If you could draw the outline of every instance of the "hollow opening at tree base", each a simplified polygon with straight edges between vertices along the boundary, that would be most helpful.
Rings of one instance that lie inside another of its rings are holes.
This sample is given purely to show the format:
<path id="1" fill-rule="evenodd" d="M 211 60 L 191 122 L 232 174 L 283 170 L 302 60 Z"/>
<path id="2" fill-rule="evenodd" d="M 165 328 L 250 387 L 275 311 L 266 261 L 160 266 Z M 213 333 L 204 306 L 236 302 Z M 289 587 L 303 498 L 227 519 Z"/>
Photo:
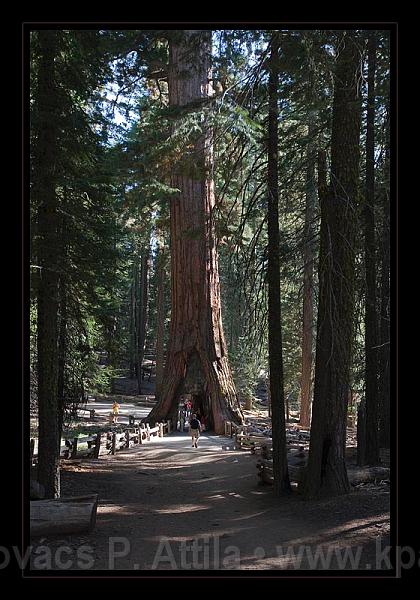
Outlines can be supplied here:
<path id="1" fill-rule="evenodd" d="M 192 417 L 192 415 L 196 414 L 201 423 L 203 428 L 208 432 L 214 432 L 214 420 L 213 416 L 210 397 L 205 393 L 183 394 L 180 397 L 180 401 L 179 405 L 186 407 L 188 400 L 191 405 L 191 410 L 189 416 L 189 421 Z"/>
<path id="2" fill-rule="evenodd" d="M 227 358 L 223 357 L 214 363 L 210 362 L 206 356 L 194 350 L 188 354 L 181 352 L 173 357 L 167 368 L 166 375 L 160 396 L 155 407 L 144 421 L 152 423 L 170 418 L 175 423 L 179 409 L 183 408 L 187 395 L 191 402 L 191 408 L 193 412 L 198 412 L 204 419 L 205 430 L 212 431 L 219 435 L 224 434 L 226 421 L 232 421 L 243 425 L 244 419 L 238 398 L 235 389 Z"/>

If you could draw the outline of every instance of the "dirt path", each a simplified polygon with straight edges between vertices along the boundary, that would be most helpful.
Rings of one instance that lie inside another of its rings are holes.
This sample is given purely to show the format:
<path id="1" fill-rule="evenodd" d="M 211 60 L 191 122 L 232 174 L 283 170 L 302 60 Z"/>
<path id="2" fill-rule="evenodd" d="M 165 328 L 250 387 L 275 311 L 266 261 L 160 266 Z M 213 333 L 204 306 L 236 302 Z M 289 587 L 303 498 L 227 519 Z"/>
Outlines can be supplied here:
<path id="1" fill-rule="evenodd" d="M 142 446 L 120 452 L 115 456 L 103 457 L 66 468 L 62 473 L 62 494 L 66 496 L 97 492 L 99 496 L 97 524 L 93 534 L 34 541 L 34 546 L 46 544 L 52 551 L 52 565 L 32 560 L 32 568 L 61 568 L 55 557 L 63 545 L 69 548 L 66 552 L 67 568 L 100 570 L 255 569 L 329 568 L 333 569 L 352 568 L 349 560 L 339 563 L 346 548 L 351 547 L 356 560 L 359 551 L 359 568 L 387 568 L 386 563 L 375 565 L 375 544 L 382 549 L 388 542 L 389 518 L 389 496 L 387 491 L 380 489 L 360 491 L 326 502 L 306 503 L 295 494 L 288 500 L 277 500 L 272 495 L 271 488 L 258 485 L 254 457 L 247 452 L 233 450 L 231 440 L 220 436 L 202 435 L 198 449 L 191 448 L 189 437 L 179 432 Z M 327 562 L 310 563 L 316 552 L 322 552 Z M 80 560 L 80 547 L 84 545 L 85 558 Z M 290 556 L 293 548 L 296 560 Z"/>

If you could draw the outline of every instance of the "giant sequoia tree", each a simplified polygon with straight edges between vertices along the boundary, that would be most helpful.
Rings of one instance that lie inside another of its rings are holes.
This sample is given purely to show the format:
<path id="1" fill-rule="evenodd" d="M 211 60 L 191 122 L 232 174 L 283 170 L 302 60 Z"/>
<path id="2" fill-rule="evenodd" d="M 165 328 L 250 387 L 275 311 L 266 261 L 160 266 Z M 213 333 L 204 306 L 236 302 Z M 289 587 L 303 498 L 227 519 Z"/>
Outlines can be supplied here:
<path id="1" fill-rule="evenodd" d="M 359 171 L 359 145 L 361 112 L 359 88 L 361 60 L 357 32 L 345 31 L 338 37 L 332 124 L 330 185 L 326 187 L 325 176 L 325 166 L 322 161 L 319 170 L 320 179 L 321 233 L 319 264 L 319 296 L 313 412 L 310 447 L 305 487 L 306 497 L 315 497 L 321 494 L 340 494 L 349 490 L 345 458 L 347 407 L 349 393 L 353 338 L 355 242 L 357 219 Z"/>
<path id="2" fill-rule="evenodd" d="M 171 201 L 171 270 L 172 304 L 169 345 L 164 377 L 157 404 L 148 417 L 152 421 L 171 417 L 177 412 L 180 393 L 187 393 L 193 395 L 193 407 L 204 412 L 208 426 L 221 434 L 224 430 L 224 420 L 242 422 L 243 418 L 230 369 L 222 324 L 217 250 L 214 229 L 214 215 L 215 199 L 212 172 L 213 162 L 212 133 L 206 122 L 201 122 L 202 131 L 184 147 L 173 167 L 170 185 L 179 191 Z M 188 30 L 172 32 L 170 42 L 170 56 L 168 82 L 170 108 L 183 114 L 209 102 L 211 98 L 210 71 L 211 31 Z"/>

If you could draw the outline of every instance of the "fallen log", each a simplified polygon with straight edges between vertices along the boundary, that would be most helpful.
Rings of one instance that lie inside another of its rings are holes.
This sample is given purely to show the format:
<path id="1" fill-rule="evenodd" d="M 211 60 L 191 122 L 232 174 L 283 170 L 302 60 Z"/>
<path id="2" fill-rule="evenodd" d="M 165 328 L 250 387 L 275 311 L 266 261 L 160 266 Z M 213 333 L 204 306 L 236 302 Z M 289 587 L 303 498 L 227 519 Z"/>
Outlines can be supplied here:
<path id="1" fill-rule="evenodd" d="M 383 481 L 389 479 L 390 475 L 390 469 L 383 467 L 366 467 L 364 468 L 349 468 L 347 472 L 349 482 L 352 487 L 356 486 L 362 483 L 366 483 Z M 273 460 L 262 458 L 257 463 L 257 468 L 259 471 L 259 476 L 265 483 L 272 483 L 273 479 Z M 304 474 L 305 466 L 304 464 L 292 464 L 288 461 L 288 468 L 290 481 L 299 483 L 302 482 Z"/>
<path id="2" fill-rule="evenodd" d="M 87 496 L 73 497 L 43 500 L 30 501 L 30 535 L 34 536 L 77 533 L 82 532 L 91 532 L 95 526 L 98 501 L 98 495 L 95 494 Z"/>
<path id="3" fill-rule="evenodd" d="M 348 469 L 348 478 L 351 485 L 354 486 L 358 485 L 362 483 L 368 483 L 378 481 L 382 481 L 390 478 L 390 469 L 383 467 L 370 467 L 360 468 L 356 468 Z"/>

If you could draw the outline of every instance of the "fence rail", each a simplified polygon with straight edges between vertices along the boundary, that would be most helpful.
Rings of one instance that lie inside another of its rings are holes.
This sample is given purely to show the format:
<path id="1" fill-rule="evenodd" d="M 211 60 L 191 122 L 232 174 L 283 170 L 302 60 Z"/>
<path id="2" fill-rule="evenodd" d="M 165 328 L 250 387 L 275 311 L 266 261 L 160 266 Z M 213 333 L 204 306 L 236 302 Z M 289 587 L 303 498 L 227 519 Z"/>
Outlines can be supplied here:
<path id="1" fill-rule="evenodd" d="M 98 458 L 105 455 L 115 455 L 117 451 L 148 443 L 153 437 L 163 437 L 173 431 L 184 431 L 190 417 L 190 413 L 180 409 L 174 417 L 164 422 L 157 423 L 152 427 L 148 424 L 140 423 L 136 424 L 134 415 L 129 415 L 129 426 L 121 426 L 116 430 L 103 431 L 93 434 L 88 434 L 65 440 L 65 444 L 61 447 L 60 458 L 66 459 L 89 458 Z M 235 438 L 236 445 L 246 449 L 248 437 L 246 433 L 246 426 L 241 426 L 231 422 L 225 422 L 225 436 Z M 31 466 L 36 464 L 38 458 L 36 441 L 31 437 L 30 444 L 30 460 Z"/>
<path id="2" fill-rule="evenodd" d="M 65 445 L 61 447 L 60 457 L 64 459 L 89 458 L 98 458 L 104 455 L 115 455 L 117 451 L 128 448 L 147 443 L 154 437 L 162 437 L 170 433 L 173 428 L 170 420 L 155 424 L 154 428 L 147 424 L 142 424 L 122 428 L 117 431 L 98 432 L 92 435 L 79 436 L 72 439 L 65 440 Z M 31 439 L 30 444 L 30 459 L 31 465 L 37 462 L 38 455 L 35 451 L 35 439 Z"/>

